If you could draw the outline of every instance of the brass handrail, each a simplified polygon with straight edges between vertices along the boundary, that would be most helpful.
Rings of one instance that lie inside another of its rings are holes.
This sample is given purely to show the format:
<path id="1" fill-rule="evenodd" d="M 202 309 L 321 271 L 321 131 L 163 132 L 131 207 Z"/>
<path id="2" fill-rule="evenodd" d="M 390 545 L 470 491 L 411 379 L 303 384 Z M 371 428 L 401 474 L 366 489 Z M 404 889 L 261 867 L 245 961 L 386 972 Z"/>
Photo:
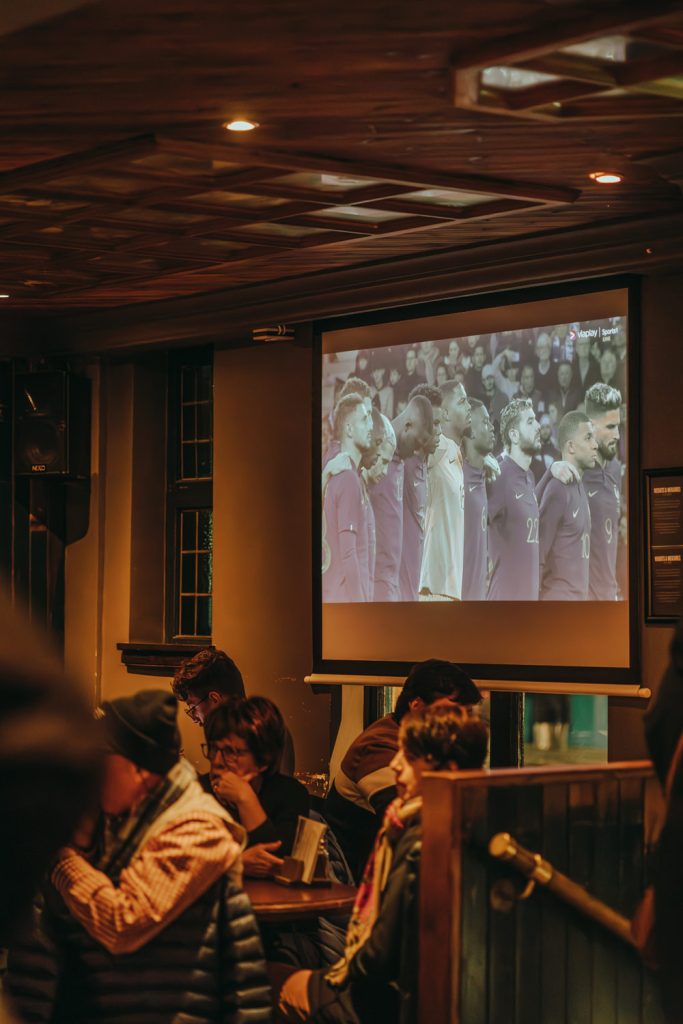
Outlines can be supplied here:
<path id="1" fill-rule="evenodd" d="M 544 886 L 560 899 L 574 907 L 579 912 L 597 922 L 630 945 L 634 944 L 629 920 L 589 893 L 585 888 L 557 870 L 538 853 L 534 853 L 519 844 L 509 833 L 503 832 L 494 835 L 489 842 L 488 851 L 494 858 L 509 863 L 533 884 L 537 883 Z"/>

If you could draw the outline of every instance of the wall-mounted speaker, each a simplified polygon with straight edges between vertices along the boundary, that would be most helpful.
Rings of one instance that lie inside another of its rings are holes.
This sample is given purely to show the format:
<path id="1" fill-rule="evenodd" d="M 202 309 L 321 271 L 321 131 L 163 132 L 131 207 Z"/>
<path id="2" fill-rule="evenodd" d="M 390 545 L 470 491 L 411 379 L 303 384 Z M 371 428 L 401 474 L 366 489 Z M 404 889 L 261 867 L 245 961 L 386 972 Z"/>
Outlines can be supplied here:
<path id="1" fill-rule="evenodd" d="M 90 380 L 63 371 L 32 372 L 15 374 L 13 411 L 14 415 L 13 447 L 15 475 L 65 478 L 72 479 L 88 479 L 90 472 Z"/>

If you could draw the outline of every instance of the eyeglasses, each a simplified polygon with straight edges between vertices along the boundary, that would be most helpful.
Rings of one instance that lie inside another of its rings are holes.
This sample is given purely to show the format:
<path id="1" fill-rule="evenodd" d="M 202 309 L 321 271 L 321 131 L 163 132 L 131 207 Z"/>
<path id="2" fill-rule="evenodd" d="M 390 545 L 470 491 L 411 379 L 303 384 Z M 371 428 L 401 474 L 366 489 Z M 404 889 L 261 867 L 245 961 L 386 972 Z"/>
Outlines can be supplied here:
<path id="1" fill-rule="evenodd" d="M 209 698 L 203 698 L 193 705 L 190 705 L 184 709 L 186 714 L 194 720 L 196 717 L 195 713 L 197 708 L 201 706 Z"/>
<path id="2" fill-rule="evenodd" d="M 220 764 L 227 766 L 229 761 L 239 759 L 250 753 L 249 748 L 237 748 L 230 745 L 225 745 L 221 747 L 205 743 L 200 746 L 204 757 L 211 761 L 215 760 Z"/>

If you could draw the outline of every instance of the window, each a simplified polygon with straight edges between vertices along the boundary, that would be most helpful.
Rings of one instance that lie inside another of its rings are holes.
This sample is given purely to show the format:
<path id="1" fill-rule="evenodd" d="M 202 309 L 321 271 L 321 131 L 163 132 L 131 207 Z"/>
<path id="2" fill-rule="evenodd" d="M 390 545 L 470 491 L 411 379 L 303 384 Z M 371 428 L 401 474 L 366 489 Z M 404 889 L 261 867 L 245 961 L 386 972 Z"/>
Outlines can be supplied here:
<path id="1" fill-rule="evenodd" d="M 212 352 L 204 349 L 172 355 L 169 370 L 168 413 L 167 567 L 169 583 L 167 590 L 167 636 L 169 640 L 210 639 L 212 630 L 212 565 L 213 531 L 212 488 L 213 462 L 213 407 Z"/>

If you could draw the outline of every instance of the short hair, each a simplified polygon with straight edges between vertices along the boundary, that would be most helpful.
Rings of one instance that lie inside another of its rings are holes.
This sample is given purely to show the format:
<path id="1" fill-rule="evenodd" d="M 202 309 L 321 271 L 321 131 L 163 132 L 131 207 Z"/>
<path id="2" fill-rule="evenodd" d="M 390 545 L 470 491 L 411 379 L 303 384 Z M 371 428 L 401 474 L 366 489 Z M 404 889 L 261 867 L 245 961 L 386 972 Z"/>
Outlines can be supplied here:
<path id="1" fill-rule="evenodd" d="M 607 412 L 621 408 L 622 398 L 620 391 L 612 386 L 602 382 L 594 383 L 586 392 L 585 397 L 585 407 L 587 415 L 592 419 Z"/>
<path id="2" fill-rule="evenodd" d="M 443 770 L 453 763 L 463 770 L 476 770 L 482 767 L 486 758 L 488 742 L 488 728 L 480 718 L 468 715 L 464 708 L 453 705 L 449 706 L 442 705 L 435 707 L 427 707 L 408 713 L 401 722 L 399 740 L 408 758 L 425 760 L 433 770 Z"/>
<path id="3" fill-rule="evenodd" d="M 205 648 L 193 656 L 183 661 L 175 674 L 171 685 L 174 694 L 179 701 L 187 701 L 189 697 L 206 698 L 210 692 L 215 691 L 223 697 L 244 697 L 245 693 L 243 678 L 240 671 L 234 662 L 224 651 Z"/>
<path id="4" fill-rule="evenodd" d="M 373 436 L 379 434 L 380 432 L 385 433 L 385 429 L 382 414 L 374 405 L 371 409 L 372 425 L 372 432 Z"/>
<path id="5" fill-rule="evenodd" d="M 426 398 L 432 406 L 441 407 L 443 399 L 441 391 L 438 387 L 424 383 L 419 383 L 409 392 L 408 401 L 417 396 L 422 396 Z"/>
<path id="6" fill-rule="evenodd" d="M 236 735 L 243 739 L 259 767 L 265 768 L 267 774 L 276 773 L 279 767 L 284 747 L 286 731 L 281 712 L 273 702 L 264 697 L 255 696 L 247 698 L 233 700 L 217 706 L 206 719 L 204 729 L 206 740 L 209 745 L 232 734 Z"/>
<path id="7" fill-rule="evenodd" d="M 573 368 L 572 364 L 569 360 L 563 359 L 557 363 L 557 370 L 563 366 L 568 366 L 573 374 Z"/>
<path id="8" fill-rule="evenodd" d="M 338 400 L 333 416 L 333 433 L 336 440 L 341 440 L 341 434 L 346 421 L 359 405 L 363 405 L 365 400 L 362 396 L 355 392 L 346 395 Z"/>
<path id="9" fill-rule="evenodd" d="M 400 722 L 410 709 L 410 703 L 416 699 L 421 699 L 428 706 L 441 697 L 453 697 L 458 704 L 471 705 L 481 703 L 481 694 L 469 675 L 459 666 L 448 661 L 437 659 L 429 659 L 413 666 L 399 695 L 393 715 L 396 721 Z"/>
<path id="10" fill-rule="evenodd" d="M 532 363 L 527 362 L 523 365 L 521 369 L 520 376 L 527 370 L 531 370 L 535 377 L 535 369 Z"/>
<path id="11" fill-rule="evenodd" d="M 357 395 L 364 399 L 370 398 L 372 393 L 370 386 L 367 382 L 356 376 L 349 376 L 339 392 L 338 401 L 352 394 Z"/>
<path id="12" fill-rule="evenodd" d="M 585 413 L 578 411 L 571 411 L 566 414 L 559 423 L 558 432 L 558 444 L 561 452 L 565 446 L 574 436 L 582 423 L 590 423 L 590 419 Z"/>
<path id="13" fill-rule="evenodd" d="M 452 397 L 457 388 L 464 387 L 463 382 L 453 379 L 445 382 L 439 389 L 442 396 L 442 401 L 445 401 Z"/>
<path id="14" fill-rule="evenodd" d="M 533 405 L 530 398 L 515 398 L 506 405 L 502 411 L 500 418 L 500 436 L 505 448 L 509 450 L 511 445 L 510 436 L 510 432 L 514 429 L 518 429 L 521 418 L 525 410 L 531 409 L 533 412 Z"/>
<path id="15" fill-rule="evenodd" d="M 470 397 L 469 402 L 472 413 L 478 409 L 482 408 L 486 408 L 483 402 L 476 398 Z"/>

